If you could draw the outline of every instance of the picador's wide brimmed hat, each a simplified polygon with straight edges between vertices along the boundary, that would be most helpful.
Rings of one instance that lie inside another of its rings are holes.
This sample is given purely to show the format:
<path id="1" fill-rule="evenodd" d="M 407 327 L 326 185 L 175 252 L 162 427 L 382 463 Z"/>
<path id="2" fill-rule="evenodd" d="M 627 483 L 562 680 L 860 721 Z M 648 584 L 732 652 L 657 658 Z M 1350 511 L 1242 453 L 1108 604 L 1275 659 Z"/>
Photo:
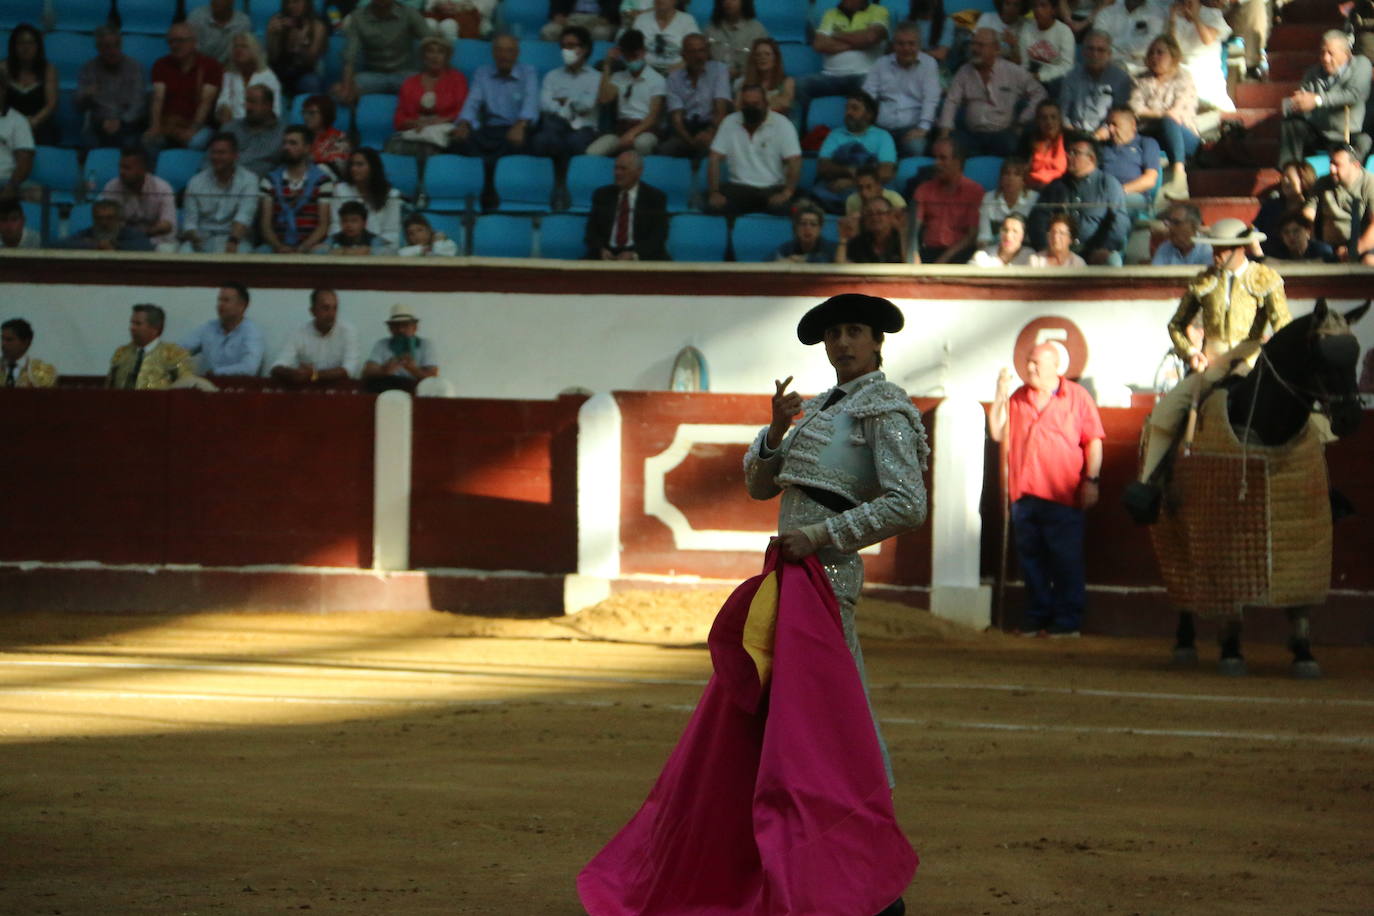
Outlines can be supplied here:
<path id="1" fill-rule="evenodd" d="M 848 293 L 835 296 L 809 310 L 800 320 L 796 334 L 803 344 L 812 345 L 823 341 L 825 329 L 837 325 L 851 322 L 867 325 L 875 331 L 893 333 L 901 330 L 904 325 L 904 318 L 900 310 L 890 301 L 884 298 L 855 293 Z"/>
<path id="2" fill-rule="evenodd" d="M 1237 218 L 1225 218 L 1214 223 L 1211 227 L 1200 232 L 1193 240 L 1194 244 L 1206 243 L 1214 248 L 1247 246 L 1255 242 L 1264 242 L 1267 237 L 1264 233 L 1254 230 L 1243 221 Z"/>

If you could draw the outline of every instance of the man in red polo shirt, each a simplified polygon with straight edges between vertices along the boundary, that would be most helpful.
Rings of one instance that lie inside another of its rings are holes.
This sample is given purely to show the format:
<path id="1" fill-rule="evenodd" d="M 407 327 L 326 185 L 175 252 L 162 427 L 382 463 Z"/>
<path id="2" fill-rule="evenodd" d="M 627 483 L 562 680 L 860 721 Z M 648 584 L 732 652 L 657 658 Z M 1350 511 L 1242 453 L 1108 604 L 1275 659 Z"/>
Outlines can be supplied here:
<path id="1" fill-rule="evenodd" d="M 1098 502 L 1104 432 L 1097 408 L 1087 390 L 1058 374 L 1059 350 L 1049 343 L 1034 347 L 1027 360 L 1027 383 L 1010 394 L 1010 372 L 1004 368 L 999 375 L 995 399 L 988 418 L 990 436 L 999 443 L 1007 436 L 1008 485 L 1016 544 L 1030 605 L 1023 618 L 1022 633 L 1045 636 L 1078 636 L 1085 602 L 1085 573 L 1083 553 L 1084 511 Z"/>
<path id="2" fill-rule="evenodd" d="M 934 177 L 917 185 L 913 197 L 918 225 L 919 263 L 966 263 L 976 249 L 980 207 L 984 194 L 983 187 L 963 174 L 964 155 L 952 139 L 944 138 L 933 143 Z"/>
<path id="3" fill-rule="evenodd" d="M 148 130 L 144 134 L 144 145 L 154 159 L 163 147 L 183 147 L 199 150 L 206 147 L 213 133 L 210 118 L 223 78 L 223 69 L 217 61 L 198 52 L 195 34 L 189 25 L 183 22 L 172 25 L 166 35 L 171 54 L 157 60 L 152 67 L 151 80 L 153 87 Z"/>

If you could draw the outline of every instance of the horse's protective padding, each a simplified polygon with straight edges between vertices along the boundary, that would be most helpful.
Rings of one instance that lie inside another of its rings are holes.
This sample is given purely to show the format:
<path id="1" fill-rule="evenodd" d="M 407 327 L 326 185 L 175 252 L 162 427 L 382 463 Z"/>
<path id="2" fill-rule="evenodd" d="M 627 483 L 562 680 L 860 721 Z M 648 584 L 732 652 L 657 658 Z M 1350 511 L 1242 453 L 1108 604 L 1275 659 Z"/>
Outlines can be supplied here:
<path id="1" fill-rule="evenodd" d="M 1151 537 L 1171 601 L 1204 616 L 1237 616 L 1245 606 L 1283 607 L 1324 603 L 1330 586 L 1332 538 L 1326 464 L 1320 437 L 1310 422 L 1294 440 L 1281 446 L 1242 446 L 1228 421 L 1226 391 L 1217 391 L 1202 405 L 1190 454 L 1176 456 L 1159 521 L 1151 527 Z"/>

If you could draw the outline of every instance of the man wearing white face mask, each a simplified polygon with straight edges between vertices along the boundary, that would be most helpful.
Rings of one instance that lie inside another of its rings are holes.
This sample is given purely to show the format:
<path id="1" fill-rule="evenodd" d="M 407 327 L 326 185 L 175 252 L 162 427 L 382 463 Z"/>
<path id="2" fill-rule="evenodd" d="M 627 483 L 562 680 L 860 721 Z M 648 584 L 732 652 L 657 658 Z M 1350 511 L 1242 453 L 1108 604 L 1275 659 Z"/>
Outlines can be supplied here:
<path id="1" fill-rule="evenodd" d="M 543 79 L 540 97 L 541 123 L 531 142 L 533 154 L 561 160 L 584 153 L 596 135 L 597 115 L 597 97 L 601 78 L 599 73 L 586 66 L 592 43 L 590 32 L 579 24 L 564 27 L 559 40 L 564 66 L 549 72 Z"/>

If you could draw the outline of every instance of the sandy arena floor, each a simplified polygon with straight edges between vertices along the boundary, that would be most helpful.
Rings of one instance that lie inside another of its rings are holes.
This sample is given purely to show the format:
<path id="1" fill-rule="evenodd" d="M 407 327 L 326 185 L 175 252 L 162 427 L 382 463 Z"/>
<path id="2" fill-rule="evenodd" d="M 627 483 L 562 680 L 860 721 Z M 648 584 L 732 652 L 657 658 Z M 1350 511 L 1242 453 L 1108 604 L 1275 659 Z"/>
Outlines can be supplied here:
<path id="1" fill-rule="evenodd" d="M 0 914 L 415 913 L 578 915 L 573 876 L 639 805 L 681 729 L 710 669 L 700 638 L 722 592 L 686 598 L 634 596 L 558 621 L 500 621 L 419 614 L 150 617 L 9 617 L 0 623 Z M 1319 682 L 1293 682 L 1281 647 L 1254 647 L 1247 680 L 1165 670 L 1163 645 L 1123 640 L 1042 641 L 960 631 L 918 612 L 873 602 L 861 610 L 877 707 L 895 758 L 898 814 L 924 861 L 906 898 L 915 914 L 1369 914 L 1374 904 L 1374 648 L 1319 651 L 1328 676 Z"/>

